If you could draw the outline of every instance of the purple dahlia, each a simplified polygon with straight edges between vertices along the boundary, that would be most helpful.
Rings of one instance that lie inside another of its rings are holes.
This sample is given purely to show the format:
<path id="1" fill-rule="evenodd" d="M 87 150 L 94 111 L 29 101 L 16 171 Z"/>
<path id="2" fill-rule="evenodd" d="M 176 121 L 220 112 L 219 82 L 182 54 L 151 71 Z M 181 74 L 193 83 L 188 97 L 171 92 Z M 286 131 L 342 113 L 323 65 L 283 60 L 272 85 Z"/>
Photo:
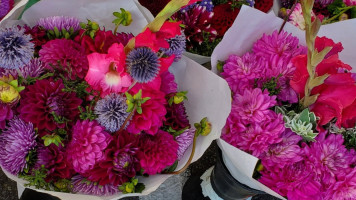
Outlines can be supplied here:
<path id="1" fill-rule="evenodd" d="M 74 170 L 77 172 L 82 174 L 92 169 L 96 163 L 104 159 L 104 151 L 107 147 L 112 139 L 111 135 L 105 131 L 105 128 L 101 126 L 95 121 L 84 120 L 86 121 L 79 121 L 74 125 L 72 130 L 71 139 L 67 146 L 66 151 L 68 161 L 72 164 Z"/>
<path id="2" fill-rule="evenodd" d="M 138 156 L 141 166 L 144 170 L 143 172 L 146 174 L 153 175 L 159 173 L 169 166 L 173 164 L 177 159 L 178 143 L 174 139 L 172 135 L 164 131 L 159 130 L 157 134 L 153 135 L 147 134 L 142 134 L 140 140 L 139 144 L 140 150 Z"/>
<path id="3" fill-rule="evenodd" d="M 3 168 L 11 173 L 11 174 L 16 175 L 24 170 L 26 166 L 26 159 L 30 152 L 35 149 L 36 145 L 36 136 L 33 125 L 32 123 L 27 123 L 20 119 L 16 117 L 14 119 L 10 120 L 9 124 L 6 130 L 4 130 L 0 136 L 0 164 Z"/>
<path id="4" fill-rule="evenodd" d="M 141 169 L 139 161 L 137 157 L 138 149 L 138 140 L 139 140 L 138 136 L 125 132 L 122 132 L 113 140 L 105 151 L 104 159 L 96 164 L 93 169 L 87 172 L 86 176 L 90 181 L 97 182 L 101 185 L 111 184 L 115 186 L 121 185 L 129 180 L 136 175 L 136 173 Z"/>
<path id="5" fill-rule="evenodd" d="M 20 114 L 20 118 L 28 122 L 32 122 L 36 128 L 41 129 L 39 130 L 46 129 L 52 131 L 57 128 L 64 128 L 65 124 L 63 123 L 59 124 L 54 121 L 54 115 L 60 117 L 65 118 L 71 121 L 75 120 L 79 113 L 78 107 L 82 102 L 82 100 L 76 97 L 75 93 L 69 93 L 63 92 L 64 86 L 61 80 L 55 81 L 49 80 L 43 79 L 45 80 L 39 80 L 33 85 L 27 86 L 25 90 L 22 92 L 21 97 L 20 106 L 18 107 L 18 111 Z"/>
<path id="6" fill-rule="evenodd" d="M 100 196 L 108 196 L 113 195 L 119 192 L 118 187 L 116 187 L 113 185 L 112 184 L 100 185 L 96 182 L 92 182 L 80 175 L 76 175 L 71 179 L 72 187 L 73 185 L 72 190 L 74 193 L 78 193 L 82 194 Z"/>
<path id="7" fill-rule="evenodd" d="M 74 80 L 77 76 L 82 79 L 84 78 L 88 71 L 88 66 L 89 66 L 87 57 L 85 53 L 85 49 L 79 44 L 71 40 L 63 39 L 56 39 L 50 41 L 43 45 L 41 50 L 39 51 L 40 59 L 45 65 L 46 68 L 50 70 L 57 70 L 62 73 L 63 73 L 68 77 Z"/>

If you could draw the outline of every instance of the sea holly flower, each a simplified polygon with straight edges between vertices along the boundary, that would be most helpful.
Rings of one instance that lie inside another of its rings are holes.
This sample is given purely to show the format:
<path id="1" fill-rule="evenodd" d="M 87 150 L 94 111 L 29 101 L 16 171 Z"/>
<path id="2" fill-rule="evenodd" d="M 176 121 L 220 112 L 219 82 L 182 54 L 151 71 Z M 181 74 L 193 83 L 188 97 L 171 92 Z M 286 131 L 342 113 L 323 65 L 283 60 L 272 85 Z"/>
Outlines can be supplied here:
<path id="1" fill-rule="evenodd" d="M 101 92 L 101 97 L 114 92 L 116 93 L 125 91 L 132 83 L 131 79 L 128 73 L 125 72 L 125 62 L 126 56 L 124 52 L 124 48 L 122 44 L 114 43 L 109 49 L 107 54 L 91 53 L 93 54 L 88 55 L 89 69 L 85 79 L 92 88 Z"/>

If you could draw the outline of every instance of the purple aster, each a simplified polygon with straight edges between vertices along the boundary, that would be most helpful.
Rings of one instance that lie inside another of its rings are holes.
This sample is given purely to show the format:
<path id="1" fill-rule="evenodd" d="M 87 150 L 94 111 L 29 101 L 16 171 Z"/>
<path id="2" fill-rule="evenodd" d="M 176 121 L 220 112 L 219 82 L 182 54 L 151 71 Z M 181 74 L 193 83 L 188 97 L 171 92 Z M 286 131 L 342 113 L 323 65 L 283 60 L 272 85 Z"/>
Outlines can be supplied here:
<path id="1" fill-rule="evenodd" d="M 140 83 L 146 83 L 152 81 L 158 74 L 160 65 L 159 64 L 159 59 L 156 53 L 151 50 L 150 48 L 142 47 L 141 48 L 137 48 L 132 50 L 127 56 L 126 61 L 130 74 L 134 80 Z"/>
<path id="2" fill-rule="evenodd" d="M 318 175 L 322 177 L 323 182 L 330 182 L 337 176 L 344 176 L 351 167 L 353 163 L 353 156 L 346 148 L 343 144 L 344 141 L 342 135 L 338 134 L 329 134 L 328 137 L 326 132 L 321 132 L 316 139 L 316 142 L 311 143 L 309 146 L 305 146 L 304 150 L 308 161 L 314 168 Z"/>
<path id="3" fill-rule="evenodd" d="M 6 125 L 6 121 L 12 119 L 13 117 L 13 112 L 9 104 L 6 104 L 0 103 L 0 129 L 5 129 Z"/>
<path id="4" fill-rule="evenodd" d="M 183 31 L 182 30 L 181 35 L 178 35 L 173 38 L 167 39 L 167 41 L 169 44 L 169 48 L 167 49 L 163 49 L 163 50 L 167 56 L 175 55 L 175 57 L 174 61 L 176 62 L 180 59 L 182 55 L 185 50 L 186 46 L 186 38 Z"/>
<path id="5" fill-rule="evenodd" d="M 75 193 L 85 194 L 89 195 L 102 196 L 108 196 L 113 195 L 119 192 L 118 187 L 113 186 L 112 184 L 100 185 L 96 182 L 92 182 L 80 175 L 75 175 L 71 180 L 72 186 L 73 184 L 72 191 Z"/>
<path id="6" fill-rule="evenodd" d="M 8 127 L 3 132 L 0 136 L 0 164 L 3 168 L 11 173 L 11 174 L 16 175 L 24 170 L 26 166 L 26 158 L 30 152 L 35 149 L 36 145 L 36 140 L 35 142 L 36 137 L 35 132 L 33 128 L 33 123 L 27 123 L 20 119 L 16 117 L 10 121 Z"/>
<path id="7" fill-rule="evenodd" d="M 20 27 L 11 27 L 7 28 L 0 29 L 0 68 L 11 69 L 18 69 L 29 63 L 33 56 L 34 52 L 34 44 L 30 40 L 32 39 L 31 36 L 24 34 L 25 29 L 21 29 Z"/>
<path id="8" fill-rule="evenodd" d="M 38 77 L 42 74 L 44 70 L 44 66 L 41 61 L 37 58 L 33 58 L 28 64 L 23 67 L 19 69 L 20 75 L 24 78 L 34 77 Z M 18 70 L 10 69 L 1 69 L 0 67 L 0 76 L 8 75 L 12 75 L 16 80 L 18 77 Z"/>
<path id="9" fill-rule="evenodd" d="M 77 18 L 73 17 L 65 16 L 50 16 L 52 17 L 43 18 L 39 19 L 38 24 L 40 26 L 47 30 L 54 30 L 55 26 L 60 32 L 63 29 L 67 30 L 65 31 L 70 31 L 71 27 L 72 28 L 74 32 L 79 30 L 80 28 L 80 22 Z"/>
<path id="10" fill-rule="evenodd" d="M 193 142 L 195 131 L 196 131 L 195 128 L 191 128 L 186 130 L 181 134 L 175 138 L 175 139 L 179 146 L 178 147 L 177 156 L 179 157 L 176 159 L 181 160 L 183 158 L 184 154 L 186 151 L 190 146 Z"/>
<path id="11" fill-rule="evenodd" d="M 105 98 L 98 101 L 94 109 L 95 114 L 99 116 L 96 120 L 100 123 L 99 124 L 105 127 L 107 131 L 112 132 L 118 131 L 125 121 L 129 114 L 130 113 L 126 112 L 127 109 L 126 98 L 125 98 L 120 95 L 113 93 L 111 94 L 106 96 Z"/>
<path id="12" fill-rule="evenodd" d="M 245 89 L 252 89 L 255 83 L 255 79 L 263 76 L 267 67 L 266 63 L 263 59 L 259 59 L 252 53 L 245 53 L 242 57 L 235 55 L 230 55 L 226 61 L 224 67 L 224 72 L 221 74 L 229 84 L 231 90 L 235 93 L 242 94 Z"/>
<path id="13" fill-rule="evenodd" d="M 270 35 L 264 34 L 261 39 L 257 40 L 253 46 L 253 50 L 252 51 L 257 55 L 255 56 L 263 57 L 267 59 L 274 55 L 282 56 L 286 57 L 290 59 L 298 55 L 302 54 L 306 54 L 306 48 L 303 46 L 299 46 L 299 39 L 296 37 L 292 36 L 292 34 L 288 34 L 288 32 L 284 31 L 280 33 L 277 32 L 279 31 L 275 31 Z"/>
<path id="14" fill-rule="evenodd" d="M 303 152 L 298 144 L 298 142 L 302 140 L 302 137 L 301 137 L 293 132 L 289 129 L 286 129 L 284 133 L 282 135 L 282 140 L 280 143 L 271 145 L 268 150 L 262 157 L 262 164 L 265 166 L 278 166 L 283 168 L 284 166 L 292 164 L 300 161 L 304 159 L 303 158 L 302 156 Z"/>
<path id="15" fill-rule="evenodd" d="M 3 17 L 7 16 L 6 15 L 11 9 L 14 3 L 14 0 L 1 0 L 0 3 L 1 4 L 0 9 L 0 21 Z"/>

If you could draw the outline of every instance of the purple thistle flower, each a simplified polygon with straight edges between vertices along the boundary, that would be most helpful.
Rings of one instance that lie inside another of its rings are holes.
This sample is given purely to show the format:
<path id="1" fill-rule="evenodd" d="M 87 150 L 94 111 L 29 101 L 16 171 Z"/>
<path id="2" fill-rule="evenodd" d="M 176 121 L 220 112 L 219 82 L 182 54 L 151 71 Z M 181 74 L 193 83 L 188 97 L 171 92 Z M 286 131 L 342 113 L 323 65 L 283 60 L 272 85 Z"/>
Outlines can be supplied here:
<path id="1" fill-rule="evenodd" d="M 173 38 L 168 39 L 167 42 L 168 42 L 170 47 L 167 49 L 163 49 L 163 50 L 168 56 L 175 55 L 175 57 L 174 61 L 176 61 L 176 62 L 180 59 L 182 55 L 185 50 L 186 46 L 186 38 L 183 31 L 182 30 L 181 35 L 178 35 Z"/>
<path id="2" fill-rule="evenodd" d="M 105 127 L 107 131 L 112 132 L 118 131 L 130 113 L 126 112 L 127 108 L 126 99 L 123 97 L 117 94 L 112 93 L 114 94 L 107 95 L 105 98 L 98 101 L 94 109 L 95 114 L 99 116 L 96 120 L 100 123 L 99 124 Z"/>
<path id="3" fill-rule="evenodd" d="M 90 195 L 102 196 L 106 196 L 113 195 L 119 192 L 118 187 L 113 186 L 112 184 L 100 185 L 96 182 L 92 182 L 86 179 L 82 176 L 81 175 L 77 175 L 72 178 L 71 182 L 73 186 L 72 190 L 74 193 L 78 193 Z"/>
<path id="4" fill-rule="evenodd" d="M 181 160 L 185 152 L 193 142 L 195 131 L 196 131 L 195 128 L 191 128 L 186 130 L 181 134 L 175 138 L 175 139 L 179 146 L 178 149 L 177 154 L 178 158 L 176 159 Z"/>
<path id="5" fill-rule="evenodd" d="M 41 61 L 37 58 L 33 58 L 28 64 L 23 67 L 19 69 L 20 75 L 24 78 L 34 77 L 38 77 L 42 74 L 44 70 L 44 66 Z M 12 75 L 16 80 L 18 77 L 18 70 L 10 69 L 12 70 L 6 69 L 1 69 L 0 67 L 0 76 L 4 76 Z"/>
<path id="6" fill-rule="evenodd" d="M 24 170 L 26 166 L 26 158 L 30 151 L 36 147 L 36 143 L 35 139 L 36 137 L 35 132 L 33 128 L 33 123 L 27 123 L 20 119 L 16 117 L 14 119 L 10 120 L 9 125 L 5 131 L 0 135 L 0 164 L 3 168 L 11 173 L 11 174 L 16 175 Z"/>
<path id="7" fill-rule="evenodd" d="M 50 16 L 52 17 L 43 18 L 39 19 L 38 24 L 40 26 L 47 30 L 54 30 L 55 26 L 60 32 L 63 29 L 67 30 L 65 31 L 70 31 L 70 30 L 72 27 L 74 32 L 79 30 L 80 28 L 80 22 L 77 18 L 73 17 L 63 16 Z"/>
<path id="8" fill-rule="evenodd" d="M 151 50 L 151 49 L 144 47 L 140 48 L 133 49 L 127 56 L 126 62 L 128 66 L 130 74 L 134 80 L 140 83 L 146 83 L 151 81 L 158 75 L 159 69 L 159 59 L 156 53 Z"/>
<path id="9" fill-rule="evenodd" d="M 0 68 L 11 69 L 18 69 L 29 63 L 33 56 L 34 50 L 34 44 L 30 42 L 31 36 L 24 34 L 25 29 L 21 29 L 20 27 L 9 27 L 11 28 L 0 29 Z"/>

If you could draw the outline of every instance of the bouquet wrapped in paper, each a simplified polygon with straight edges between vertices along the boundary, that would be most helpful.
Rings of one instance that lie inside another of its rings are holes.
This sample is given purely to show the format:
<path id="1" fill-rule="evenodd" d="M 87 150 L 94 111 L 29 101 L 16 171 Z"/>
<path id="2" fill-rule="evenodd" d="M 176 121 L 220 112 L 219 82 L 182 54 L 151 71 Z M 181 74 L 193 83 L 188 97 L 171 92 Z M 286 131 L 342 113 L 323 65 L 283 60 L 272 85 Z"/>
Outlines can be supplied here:
<path id="1" fill-rule="evenodd" d="M 186 39 L 187 44 L 186 49 L 187 51 L 185 55 L 202 64 L 210 61 L 210 57 L 215 47 L 221 40 L 225 33 L 231 26 L 239 12 L 242 5 L 246 5 L 265 12 L 269 12 L 273 6 L 274 0 L 259 0 L 255 1 L 245 0 L 203 0 L 183 8 L 171 17 L 173 21 L 181 21 L 183 33 Z M 144 6 L 155 16 L 162 7 L 169 2 L 169 0 L 165 0 L 158 3 L 156 1 L 138 0 L 139 3 Z"/>
<path id="2" fill-rule="evenodd" d="M 283 30 L 279 30 L 284 21 L 271 14 L 265 14 L 244 6 L 233 25 L 227 32 L 222 41 L 213 52 L 212 59 L 213 69 L 228 81 L 232 94 L 232 109 L 218 142 L 225 165 L 233 177 L 240 182 L 252 188 L 264 191 L 279 198 L 298 199 L 356 199 L 356 181 L 355 127 L 356 119 L 356 63 L 353 55 L 356 45 L 355 35 L 356 31 L 356 20 L 349 20 L 338 23 L 320 26 L 322 22 L 317 18 L 312 19 L 311 15 L 304 15 L 306 22 L 306 32 L 302 31 L 288 22 Z M 302 7 L 306 13 L 310 12 L 314 1 L 302 1 Z"/>
<path id="3" fill-rule="evenodd" d="M 115 199 L 127 196 L 145 195 L 153 191 L 170 176 L 186 169 L 190 162 L 198 159 L 214 139 L 218 138 L 230 109 L 228 86 L 225 81 L 188 58 L 182 57 L 185 40 L 180 41 L 181 31 L 179 22 L 169 22 L 165 20 L 182 6 L 191 4 L 188 0 L 174 0 L 149 24 L 133 1 L 123 1 L 111 0 L 103 2 L 92 0 L 61 1 L 49 0 L 41 0 L 24 12 L 21 21 L 3 22 L 0 31 L 0 166 L 7 176 L 21 185 L 65 199 Z M 19 16 L 9 16 L 9 19 L 15 19 Z"/>

